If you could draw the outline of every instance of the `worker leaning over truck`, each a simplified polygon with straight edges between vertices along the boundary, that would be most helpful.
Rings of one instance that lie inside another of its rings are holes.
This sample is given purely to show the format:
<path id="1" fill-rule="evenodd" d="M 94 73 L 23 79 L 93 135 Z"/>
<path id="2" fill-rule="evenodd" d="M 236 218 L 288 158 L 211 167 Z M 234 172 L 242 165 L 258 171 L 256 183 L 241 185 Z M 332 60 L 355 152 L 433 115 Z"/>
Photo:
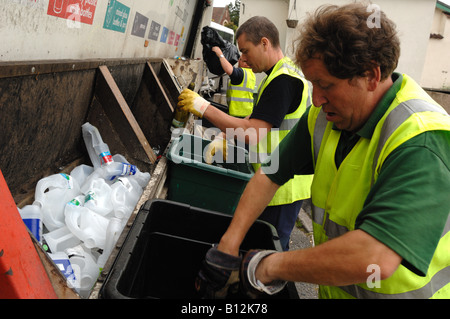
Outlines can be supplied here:
<path id="1" fill-rule="evenodd" d="M 249 117 L 243 118 L 233 117 L 217 109 L 195 92 L 188 90 L 183 90 L 179 97 L 178 106 L 196 115 L 207 119 L 223 132 L 234 132 L 232 138 L 243 139 L 250 147 L 250 153 L 255 155 L 252 165 L 257 169 L 260 165 L 259 158 L 271 153 L 297 122 L 310 103 L 308 84 L 300 71 L 289 58 L 284 56 L 280 46 L 278 29 L 270 20 L 264 17 L 256 16 L 248 20 L 239 27 L 236 36 L 239 49 L 242 53 L 241 58 L 256 73 L 263 72 L 267 74 L 259 88 L 257 100 L 252 113 Z M 281 187 L 259 218 L 274 225 L 278 233 L 283 249 L 288 251 L 289 245 L 289 238 L 302 204 L 302 200 L 310 197 L 310 189 L 312 176 L 295 176 L 287 183 Z M 226 144 L 225 139 L 215 138 L 213 142 L 209 145 L 213 153 L 217 149 L 223 148 Z M 243 135 L 238 134 L 245 131 Z"/>
<path id="2" fill-rule="evenodd" d="M 278 292 L 288 280 L 319 284 L 319 298 L 450 298 L 450 118 L 443 108 L 430 98 L 420 86 L 408 75 L 395 73 L 400 53 L 400 45 L 394 23 L 380 11 L 380 27 L 371 27 L 367 22 L 372 12 L 359 2 L 344 6 L 324 6 L 308 17 L 302 26 L 295 57 L 306 77 L 313 85 L 313 104 L 279 146 L 280 169 L 276 173 L 265 174 L 265 164 L 249 182 L 241 198 L 230 225 L 217 246 L 207 252 L 204 265 L 199 274 L 200 287 L 214 295 L 218 291 L 225 296 L 228 287 L 236 285 L 240 275 L 241 286 L 251 295 Z M 312 189 L 313 222 L 315 247 L 286 252 L 250 250 L 243 258 L 237 252 L 247 231 L 279 187 L 294 175 L 315 173 Z"/>
<path id="3" fill-rule="evenodd" d="M 225 57 L 222 51 L 218 46 L 214 46 L 211 50 L 216 53 L 217 58 L 218 57 L 222 67 L 225 72 L 230 78 L 227 87 L 227 94 L 228 114 L 232 116 L 244 118 L 250 115 L 253 111 L 254 101 L 253 95 L 255 90 L 256 80 L 256 76 L 246 62 L 240 56 L 238 63 L 238 67 L 234 67 Z"/>

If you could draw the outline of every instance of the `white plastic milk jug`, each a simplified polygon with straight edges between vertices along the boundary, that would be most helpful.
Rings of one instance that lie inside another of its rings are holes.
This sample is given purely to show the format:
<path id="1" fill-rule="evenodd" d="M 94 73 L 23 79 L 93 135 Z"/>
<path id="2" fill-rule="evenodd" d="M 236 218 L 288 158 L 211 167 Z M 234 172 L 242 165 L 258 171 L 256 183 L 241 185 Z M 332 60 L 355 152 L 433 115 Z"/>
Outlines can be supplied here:
<path id="1" fill-rule="evenodd" d="M 109 220 L 102 216 L 81 205 L 77 205 L 71 202 L 65 206 L 65 222 L 68 229 L 85 244 L 86 247 L 90 249 L 95 247 L 103 249 L 105 247 L 106 235 L 106 231 Z"/>
<path id="2" fill-rule="evenodd" d="M 40 206 L 42 214 L 43 223 L 49 231 L 51 231 L 64 226 L 64 210 L 65 204 L 79 194 L 79 185 L 71 176 L 63 173 L 48 176 L 38 181 L 35 191 L 35 201 L 33 204 Z"/>
<path id="3" fill-rule="evenodd" d="M 111 201 L 113 205 L 114 216 L 120 218 L 120 219 L 124 218 L 128 219 L 135 207 L 143 191 L 137 181 L 131 177 L 121 177 L 117 179 L 115 183 L 111 187 Z"/>
<path id="4" fill-rule="evenodd" d="M 103 142 L 102 138 L 97 128 L 88 122 L 82 125 L 82 133 L 85 144 L 90 158 L 93 165 L 94 169 L 96 169 L 105 163 L 108 163 L 112 161 L 112 157 L 109 148 L 107 144 Z"/>

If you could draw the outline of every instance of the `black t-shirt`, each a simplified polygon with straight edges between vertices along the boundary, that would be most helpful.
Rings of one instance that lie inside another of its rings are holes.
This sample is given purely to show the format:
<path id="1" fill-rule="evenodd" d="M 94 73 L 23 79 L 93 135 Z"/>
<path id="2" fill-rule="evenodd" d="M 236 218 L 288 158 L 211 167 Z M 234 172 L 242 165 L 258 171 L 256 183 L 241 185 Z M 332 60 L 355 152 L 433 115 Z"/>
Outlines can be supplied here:
<path id="1" fill-rule="evenodd" d="M 288 75 L 283 74 L 273 79 L 265 89 L 262 94 L 257 104 L 256 104 L 250 117 L 253 118 L 263 120 L 273 125 L 273 127 L 278 128 L 286 115 L 293 112 L 297 109 L 301 102 L 303 90 L 303 83 L 300 79 L 292 77 Z M 266 72 L 269 76 L 273 69 Z"/>
<path id="2" fill-rule="evenodd" d="M 242 68 L 238 68 L 234 67 L 233 70 L 232 74 L 229 76 L 230 80 L 230 83 L 233 85 L 237 85 L 241 84 L 244 78 L 244 71 Z"/>

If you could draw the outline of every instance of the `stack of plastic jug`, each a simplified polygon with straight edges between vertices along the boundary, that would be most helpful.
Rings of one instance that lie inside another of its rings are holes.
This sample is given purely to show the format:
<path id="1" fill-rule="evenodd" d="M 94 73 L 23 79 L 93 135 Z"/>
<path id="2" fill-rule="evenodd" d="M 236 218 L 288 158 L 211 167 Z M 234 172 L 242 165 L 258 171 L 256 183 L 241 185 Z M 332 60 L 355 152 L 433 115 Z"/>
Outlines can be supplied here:
<path id="1" fill-rule="evenodd" d="M 43 178 L 37 183 L 34 204 L 26 206 L 19 210 L 23 220 L 38 241 L 48 247 L 49 256 L 63 269 L 69 285 L 74 287 L 82 297 L 88 297 L 91 290 L 101 270 L 104 266 L 114 246 L 133 211 L 143 191 L 150 179 L 150 173 L 140 172 L 137 167 L 129 163 L 124 156 L 119 154 L 111 155 L 108 146 L 102 139 L 96 127 L 86 122 L 82 127 L 82 133 L 92 166 L 83 164 L 76 167 L 68 174 L 56 174 Z"/>

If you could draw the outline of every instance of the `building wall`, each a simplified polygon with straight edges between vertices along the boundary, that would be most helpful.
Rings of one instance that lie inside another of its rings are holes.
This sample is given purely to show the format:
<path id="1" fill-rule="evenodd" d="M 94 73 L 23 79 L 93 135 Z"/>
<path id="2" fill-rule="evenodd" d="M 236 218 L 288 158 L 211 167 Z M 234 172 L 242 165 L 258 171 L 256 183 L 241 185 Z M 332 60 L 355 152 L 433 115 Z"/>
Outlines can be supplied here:
<path id="1" fill-rule="evenodd" d="M 182 54 L 190 30 L 192 17 L 198 0 L 119 0 L 0 0 L 0 38 L 2 42 L 0 49 L 0 61 L 58 60 L 66 59 L 125 58 L 158 57 L 167 57 Z"/>
<path id="2" fill-rule="evenodd" d="M 450 92 L 450 16 L 443 13 L 442 10 L 436 8 L 431 32 L 434 36 L 429 40 L 424 70 L 421 83 L 425 87 L 430 89 L 439 90 Z"/>
<path id="3" fill-rule="evenodd" d="M 397 25 L 401 42 L 401 55 L 397 71 L 408 74 L 419 82 L 422 78 L 422 73 L 426 55 L 428 40 L 432 23 L 434 9 L 436 4 L 436 0 L 416 0 L 412 1 L 408 0 L 378 0 L 372 2 L 377 4 Z M 321 5 L 330 3 L 338 5 L 349 3 L 349 0 L 332 0 L 334 1 L 320 0 L 310 1 L 308 0 L 290 0 L 288 5 L 287 1 L 280 0 L 272 1 L 250 0 L 242 0 L 241 7 L 241 15 L 240 24 L 253 15 L 265 15 L 275 23 L 279 29 L 285 54 L 291 57 L 293 50 L 292 41 L 296 36 L 295 30 L 288 28 L 285 21 L 293 9 L 294 1 L 296 1 L 296 12 L 300 23 L 305 17 L 308 12 L 312 12 Z"/>

